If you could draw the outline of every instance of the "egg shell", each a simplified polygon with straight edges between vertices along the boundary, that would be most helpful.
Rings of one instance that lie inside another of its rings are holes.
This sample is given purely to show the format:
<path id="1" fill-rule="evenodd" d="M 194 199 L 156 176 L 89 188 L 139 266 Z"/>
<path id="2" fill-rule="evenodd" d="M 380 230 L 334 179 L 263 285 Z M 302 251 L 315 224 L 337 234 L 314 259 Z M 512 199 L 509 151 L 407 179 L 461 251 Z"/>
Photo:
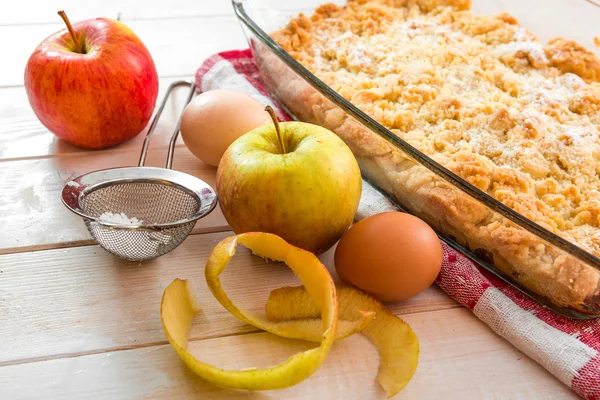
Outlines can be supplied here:
<path id="1" fill-rule="evenodd" d="M 211 90 L 200 94 L 192 100 L 184 110 L 181 121 L 181 136 L 188 149 L 198 158 L 209 165 L 218 166 L 220 159 L 231 143 L 244 134 L 258 127 L 272 122 L 268 113 L 264 110 L 265 106 L 246 94 L 228 90 Z"/>
<path id="2" fill-rule="evenodd" d="M 412 215 L 400 212 L 386 212 L 363 219 L 351 227 L 342 237 L 336 249 L 334 259 L 336 271 L 341 279 L 371 294 L 378 299 L 385 302 L 408 299 L 424 291 L 433 283 L 440 271 L 442 263 L 442 246 L 434 230 L 423 221 Z"/>

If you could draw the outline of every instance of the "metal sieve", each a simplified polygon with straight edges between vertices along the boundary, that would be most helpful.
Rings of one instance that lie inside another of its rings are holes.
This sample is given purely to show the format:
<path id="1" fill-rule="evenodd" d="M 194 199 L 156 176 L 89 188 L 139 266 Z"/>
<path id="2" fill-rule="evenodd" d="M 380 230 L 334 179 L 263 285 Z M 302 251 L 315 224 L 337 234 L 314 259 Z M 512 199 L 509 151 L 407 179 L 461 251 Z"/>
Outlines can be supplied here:
<path id="1" fill-rule="evenodd" d="M 153 119 L 145 138 L 138 166 L 107 169 L 93 172 L 75 178 L 66 183 L 62 191 L 62 201 L 68 209 L 82 217 L 90 234 L 101 247 L 120 258 L 132 261 L 140 261 L 152 259 L 170 252 L 183 242 L 198 220 L 209 214 L 216 207 L 217 197 L 212 187 L 200 179 L 188 174 L 171 169 L 175 145 L 179 134 L 181 114 L 170 140 L 166 168 L 148 167 L 144 166 L 150 140 L 169 97 L 175 87 L 185 85 L 189 86 L 190 90 L 185 102 L 184 107 L 191 101 L 195 92 L 194 83 L 187 81 L 176 81 L 170 85 Z"/>

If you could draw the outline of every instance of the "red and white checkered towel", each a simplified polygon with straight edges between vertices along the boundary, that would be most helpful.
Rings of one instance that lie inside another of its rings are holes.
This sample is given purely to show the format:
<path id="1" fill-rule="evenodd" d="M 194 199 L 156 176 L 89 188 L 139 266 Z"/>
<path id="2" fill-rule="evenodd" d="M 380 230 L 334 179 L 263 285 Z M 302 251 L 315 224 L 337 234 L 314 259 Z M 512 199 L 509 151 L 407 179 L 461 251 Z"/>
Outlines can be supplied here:
<path id="1" fill-rule="evenodd" d="M 585 399 L 600 400 L 600 319 L 583 321 L 566 318 L 542 306 L 481 268 L 460 253 L 444 244 L 444 259 L 441 272 L 436 281 L 437 285 L 446 293 L 470 310 L 493 330 L 541 365 Z M 265 105 L 269 104 L 276 110 L 281 121 L 291 119 L 270 97 L 262 82 L 249 50 L 222 52 L 207 59 L 196 73 L 196 84 L 200 91 L 227 89 L 247 93 Z M 363 193 L 357 216 L 358 220 L 383 211 L 397 210 L 394 205 L 367 183 L 363 182 Z"/>

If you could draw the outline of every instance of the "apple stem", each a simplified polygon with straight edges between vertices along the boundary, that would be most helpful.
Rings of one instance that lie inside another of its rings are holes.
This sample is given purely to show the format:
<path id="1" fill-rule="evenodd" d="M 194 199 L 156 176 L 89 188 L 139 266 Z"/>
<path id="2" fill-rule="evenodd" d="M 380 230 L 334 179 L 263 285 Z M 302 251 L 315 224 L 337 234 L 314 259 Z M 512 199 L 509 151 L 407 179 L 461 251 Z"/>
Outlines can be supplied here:
<path id="1" fill-rule="evenodd" d="M 265 109 L 269 114 L 274 123 L 278 138 L 282 148 L 282 154 L 286 154 L 287 153 L 285 147 L 282 135 L 280 129 L 279 122 L 275 112 L 271 106 L 267 105 Z"/>
<path id="2" fill-rule="evenodd" d="M 69 32 L 75 45 L 75 49 L 77 52 L 84 53 L 83 49 L 79 42 L 71 24 L 66 14 L 63 10 L 59 11 L 58 10 L 58 14 L 63 20 L 66 25 Z"/>

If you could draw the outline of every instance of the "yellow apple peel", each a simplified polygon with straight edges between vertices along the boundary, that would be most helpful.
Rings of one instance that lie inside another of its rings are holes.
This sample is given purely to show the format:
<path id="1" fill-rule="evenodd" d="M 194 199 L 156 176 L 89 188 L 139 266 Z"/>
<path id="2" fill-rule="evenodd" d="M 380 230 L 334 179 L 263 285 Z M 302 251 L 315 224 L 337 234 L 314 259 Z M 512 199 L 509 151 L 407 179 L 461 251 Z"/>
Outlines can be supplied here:
<path id="1" fill-rule="evenodd" d="M 213 250 L 206 264 L 205 275 L 207 283 L 212 293 L 225 308 L 239 319 L 258 328 L 280 336 L 321 342 L 320 346 L 292 356 L 282 363 L 265 369 L 224 370 L 198 360 L 187 351 L 188 335 L 194 319 L 201 308 L 188 281 L 177 279 L 170 284 L 164 292 L 161 304 L 161 318 L 164 330 L 168 340 L 184 363 L 194 372 L 204 379 L 220 386 L 237 389 L 258 390 L 280 389 L 294 385 L 309 377 L 317 370 L 326 357 L 338 333 L 340 337 L 355 333 L 370 323 L 375 313 L 362 313 L 353 315 L 353 321 L 343 321 L 343 330 L 337 332 L 337 301 L 336 288 L 327 270 L 314 254 L 290 245 L 278 236 L 265 233 L 247 233 L 225 238 Z M 231 301 L 222 288 L 219 277 L 234 254 L 237 244 L 242 244 L 259 256 L 286 263 L 300 279 L 311 299 L 311 303 L 317 307 L 318 315 L 325 318 L 311 321 L 290 321 L 274 322 L 259 314 L 241 310 Z"/>
<path id="2" fill-rule="evenodd" d="M 380 356 L 380 363 L 377 376 L 378 381 L 385 391 L 388 397 L 392 397 L 401 391 L 408 383 L 416 372 L 419 354 L 419 343 L 417 337 L 408 324 L 390 312 L 377 300 L 365 293 L 351 286 L 338 285 L 337 289 L 338 299 L 338 310 L 340 319 L 350 319 L 359 310 L 367 311 L 376 313 L 375 318 L 361 331 L 376 347 Z M 313 319 L 319 317 L 319 310 L 303 286 L 297 287 L 285 287 L 272 291 L 266 305 L 266 312 L 267 318 L 275 322 L 282 321 L 301 320 L 312 321 L 312 330 L 318 332 L 319 321 Z M 308 325 L 305 329 L 311 329 Z"/>

